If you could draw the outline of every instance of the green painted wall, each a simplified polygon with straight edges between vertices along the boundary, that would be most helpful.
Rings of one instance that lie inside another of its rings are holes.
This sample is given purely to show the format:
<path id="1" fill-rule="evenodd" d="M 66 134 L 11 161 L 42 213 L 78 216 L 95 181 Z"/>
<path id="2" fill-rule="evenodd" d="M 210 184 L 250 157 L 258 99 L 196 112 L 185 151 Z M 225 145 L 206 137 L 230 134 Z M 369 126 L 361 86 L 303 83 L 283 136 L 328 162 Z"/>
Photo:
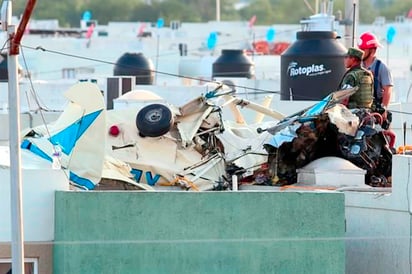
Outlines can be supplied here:
<path id="1" fill-rule="evenodd" d="M 220 273 L 225 274 L 234 273 L 285 273 L 292 274 L 299 273 L 334 274 L 345 273 L 345 247 L 344 238 L 345 228 L 344 205 L 344 193 L 286 192 L 95 192 L 90 192 L 56 192 L 55 240 L 54 253 L 54 273 L 120 274 L 131 273 L 159 274 L 168 273 Z"/>

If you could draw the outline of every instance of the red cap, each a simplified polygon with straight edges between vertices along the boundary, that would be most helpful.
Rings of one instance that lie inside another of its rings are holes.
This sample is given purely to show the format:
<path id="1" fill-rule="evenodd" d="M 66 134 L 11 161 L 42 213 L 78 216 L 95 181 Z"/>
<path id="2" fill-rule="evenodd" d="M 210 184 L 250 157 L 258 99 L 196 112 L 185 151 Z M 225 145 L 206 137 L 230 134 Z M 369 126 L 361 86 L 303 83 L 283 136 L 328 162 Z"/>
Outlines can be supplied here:
<path id="1" fill-rule="evenodd" d="M 358 43 L 358 47 L 362 50 L 380 47 L 382 47 L 382 46 L 375 35 L 369 32 L 364 32 L 366 33 L 361 34 Z"/>

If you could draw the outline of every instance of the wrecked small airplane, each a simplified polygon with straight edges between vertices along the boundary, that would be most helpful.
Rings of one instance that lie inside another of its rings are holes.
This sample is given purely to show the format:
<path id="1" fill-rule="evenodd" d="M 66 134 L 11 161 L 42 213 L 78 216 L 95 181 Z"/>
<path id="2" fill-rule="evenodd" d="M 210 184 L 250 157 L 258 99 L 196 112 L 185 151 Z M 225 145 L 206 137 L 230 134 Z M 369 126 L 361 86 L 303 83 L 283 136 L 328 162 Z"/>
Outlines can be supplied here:
<path id="1" fill-rule="evenodd" d="M 170 106 L 163 104 L 149 104 L 138 110 L 134 108 L 107 111 L 108 123 L 107 153 L 111 158 L 121 160 L 129 165 L 135 182 L 153 186 L 178 186 L 184 189 L 197 190 L 218 190 L 229 189 L 232 185 L 231 171 L 235 171 L 234 167 L 240 167 L 247 173 L 252 174 L 267 162 L 267 154 L 264 150 L 263 144 L 271 137 L 269 133 L 259 134 L 256 126 L 245 124 L 240 113 L 236 107 L 237 104 L 252 109 L 278 120 L 284 118 L 283 114 L 276 112 L 257 104 L 231 96 L 233 90 L 227 85 L 217 85 L 217 87 L 179 107 Z M 226 107 L 233 109 L 237 122 L 224 120 L 222 116 L 222 110 Z"/>
<path id="2" fill-rule="evenodd" d="M 138 109 L 134 107 L 120 109 L 106 110 L 99 87 L 93 83 L 83 82 L 76 84 L 64 94 L 71 101 L 64 112 L 54 123 L 25 131 L 21 147 L 28 150 L 47 161 L 52 162 L 57 149 L 60 154 L 61 167 L 68 170 L 73 185 L 89 190 L 98 189 L 102 182 L 110 180 L 127 184 L 133 189 L 153 190 L 162 186 L 172 186 L 191 191 L 220 190 L 234 189 L 239 184 L 283 185 L 296 183 L 296 170 L 314 160 L 328 156 L 337 156 L 348 160 L 367 171 L 366 184 L 384 186 L 390 186 L 392 148 L 388 144 L 389 132 L 380 127 L 381 117 L 366 110 L 349 110 L 338 102 L 353 93 L 354 89 L 334 92 L 318 103 L 293 115 L 287 116 L 263 106 L 234 96 L 234 91 L 230 86 L 218 84 L 215 88 L 179 107 L 160 103 L 150 103 Z M 261 122 L 251 125 L 244 122 L 237 106 L 246 107 L 273 118 L 271 122 Z M 222 108 L 230 108 L 235 115 L 235 121 L 223 120 Z"/>
<path id="3" fill-rule="evenodd" d="M 365 183 L 371 186 L 391 187 L 392 154 L 394 154 L 395 133 L 383 126 L 384 120 L 380 114 L 372 112 L 368 109 L 349 109 L 339 103 L 345 98 L 354 93 L 356 88 L 334 92 L 315 105 L 285 118 L 273 127 L 266 129 L 274 135 L 270 142 L 264 145 L 269 154 L 268 161 L 269 168 L 268 175 L 274 184 L 283 185 L 296 183 L 297 177 L 297 169 L 301 168 L 313 161 L 325 157 L 332 156 L 346 159 L 362 169 L 366 170 Z"/>
<path id="4" fill-rule="evenodd" d="M 23 130 L 21 147 L 25 155 L 29 152 L 33 153 L 33 158 L 42 159 L 51 163 L 50 168 L 57 155 L 62 169 L 69 171 L 69 179 L 74 186 L 89 190 L 96 189 L 103 180 L 115 180 L 128 184 L 133 189 L 153 190 L 153 186 L 178 186 L 183 189 L 200 190 L 228 189 L 231 185 L 231 178 L 227 178 L 227 165 L 238 165 L 251 173 L 266 162 L 267 156 L 262 144 L 270 137 L 270 133 L 258 134 L 254 127 L 222 120 L 221 108 L 226 106 L 234 108 L 236 104 L 258 110 L 276 119 L 284 118 L 282 114 L 253 103 L 230 96 L 231 88 L 221 86 L 179 107 L 163 104 L 149 104 L 139 109 L 133 107 L 124 109 L 106 110 L 101 92 L 97 85 L 89 82 L 82 82 L 75 85 L 63 95 L 70 101 L 58 119 L 52 123 Z"/>
<path id="5" fill-rule="evenodd" d="M 97 85 L 85 82 L 77 84 L 68 89 L 64 94 L 69 102 L 64 110 L 57 120 L 49 124 L 23 130 L 22 134 L 21 151 L 28 158 L 27 152 L 32 152 L 32 158 L 38 158 L 52 163 L 57 161 L 57 167 L 50 165 L 50 168 L 62 168 L 69 171 L 69 181 L 76 186 L 86 189 L 92 189 L 100 182 L 105 156 L 106 114 L 106 108 L 103 97 Z"/>

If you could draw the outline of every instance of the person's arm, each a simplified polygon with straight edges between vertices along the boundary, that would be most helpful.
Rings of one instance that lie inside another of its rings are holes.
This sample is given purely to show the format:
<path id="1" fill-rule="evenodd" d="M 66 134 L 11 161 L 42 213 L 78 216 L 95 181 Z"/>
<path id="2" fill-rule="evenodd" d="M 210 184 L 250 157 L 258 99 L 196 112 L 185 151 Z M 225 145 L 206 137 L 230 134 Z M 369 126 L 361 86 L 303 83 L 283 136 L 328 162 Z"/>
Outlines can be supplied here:
<path id="1" fill-rule="evenodd" d="M 385 86 L 383 86 L 382 101 L 382 108 L 383 106 L 386 110 L 387 109 L 391 100 L 393 86 L 389 85 Z"/>
<path id="2" fill-rule="evenodd" d="M 391 101 L 392 92 L 393 88 L 393 82 L 392 75 L 389 69 L 385 63 L 381 63 L 380 69 L 379 72 L 379 79 L 382 89 L 382 98 L 381 103 L 382 107 L 387 108 L 389 105 Z"/>
<path id="3" fill-rule="evenodd" d="M 353 75 L 349 74 L 346 74 L 343 79 L 341 83 L 340 89 L 345 90 L 343 89 L 348 89 L 352 88 L 356 86 L 356 80 Z M 346 97 L 347 98 L 342 99 L 340 103 L 346 106 L 348 106 L 350 96 Z"/>

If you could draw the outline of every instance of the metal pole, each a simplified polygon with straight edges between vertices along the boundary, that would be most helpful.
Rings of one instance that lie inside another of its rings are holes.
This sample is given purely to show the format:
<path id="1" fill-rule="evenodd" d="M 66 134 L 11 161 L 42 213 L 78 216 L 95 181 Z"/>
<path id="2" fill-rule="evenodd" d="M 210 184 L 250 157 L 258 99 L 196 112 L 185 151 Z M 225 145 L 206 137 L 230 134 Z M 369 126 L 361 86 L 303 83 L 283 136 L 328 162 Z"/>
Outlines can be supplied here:
<path id="1" fill-rule="evenodd" d="M 349 47 L 354 46 L 356 39 L 356 35 L 359 18 L 359 14 L 358 3 L 359 0 L 346 0 L 345 3 L 345 14 L 344 18 L 346 23 L 345 24 L 345 36 L 344 43 L 346 47 Z"/>
<path id="2" fill-rule="evenodd" d="M 219 22 L 220 22 L 220 0 L 216 0 L 216 21 Z"/>
<path id="3" fill-rule="evenodd" d="M 156 54 L 156 60 L 155 71 L 156 69 L 155 74 L 155 84 L 158 84 L 157 81 L 158 68 L 159 52 L 160 43 L 160 39 L 159 28 L 157 31 L 157 37 Z"/>
<path id="4" fill-rule="evenodd" d="M 354 47 L 355 47 L 356 31 L 356 23 L 355 25 L 356 19 L 356 6 L 357 8 L 355 1 L 353 2 L 352 23 L 353 21 L 352 30 L 352 39 L 351 46 Z"/>
<path id="5" fill-rule="evenodd" d="M 16 32 L 15 26 L 9 26 L 11 18 L 7 18 L 7 32 L 9 40 L 8 69 L 8 84 L 9 90 L 8 94 L 9 114 L 9 139 L 10 161 L 10 190 L 11 210 L 12 242 L 12 274 L 24 274 L 24 264 L 23 211 L 21 162 L 20 139 L 20 102 L 18 80 L 18 58 L 21 39 L 37 0 L 28 0 L 28 1 L 19 25 Z M 12 1 L 9 1 L 8 10 L 8 14 L 11 14 L 12 5 Z"/>
<path id="6" fill-rule="evenodd" d="M 8 80 L 9 90 L 8 94 L 9 114 L 9 138 L 10 160 L 10 190 L 11 200 L 12 252 L 12 274 L 18 273 L 16 274 L 24 273 L 24 250 L 23 227 L 22 195 L 21 164 L 20 137 L 20 112 L 18 80 L 17 78 L 18 72 L 17 57 L 18 55 L 10 53 L 8 56 Z M 15 26 L 9 26 L 8 31 L 8 37 L 13 38 L 15 33 Z M 12 47 L 13 39 L 10 39 L 9 46 L 10 50 Z"/>
<path id="7" fill-rule="evenodd" d="M 389 66 L 389 45 L 390 45 L 388 41 L 387 46 L 387 50 L 386 61 L 386 65 Z"/>

